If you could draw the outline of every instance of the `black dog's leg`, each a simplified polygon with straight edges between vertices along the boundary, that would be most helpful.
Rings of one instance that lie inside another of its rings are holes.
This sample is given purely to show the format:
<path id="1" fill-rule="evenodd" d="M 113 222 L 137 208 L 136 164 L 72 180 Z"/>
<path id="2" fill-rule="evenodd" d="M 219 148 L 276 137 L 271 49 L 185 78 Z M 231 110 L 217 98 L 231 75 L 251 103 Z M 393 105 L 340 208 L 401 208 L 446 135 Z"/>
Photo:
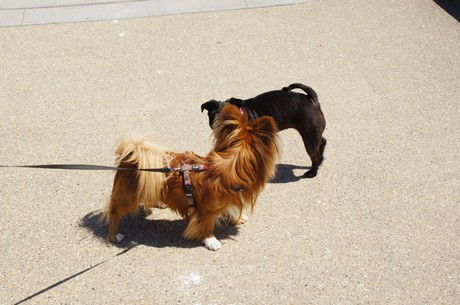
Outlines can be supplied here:
<path id="1" fill-rule="evenodd" d="M 301 133 L 305 148 L 311 160 L 311 166 L 310 170 L 304 173 L 304 177 L 308 178 L 312 178 L 317 175 L 318 167 L 322 163 L 323 159 L 323 153 L 326 143 L 326 138 L 319 137 L 315 134 L 313 135 L 310 133 Z"/>
<path id="2" fill-rule="evenodd" d="M 319 155 L 320 153 L 319 158 L 319 165 L 321 165 L 324 159 L 324 156 L 323 155 L 325 147 L 327 143 L 327 140 L 323 137 L 322 137 L 320 146 Z"/>

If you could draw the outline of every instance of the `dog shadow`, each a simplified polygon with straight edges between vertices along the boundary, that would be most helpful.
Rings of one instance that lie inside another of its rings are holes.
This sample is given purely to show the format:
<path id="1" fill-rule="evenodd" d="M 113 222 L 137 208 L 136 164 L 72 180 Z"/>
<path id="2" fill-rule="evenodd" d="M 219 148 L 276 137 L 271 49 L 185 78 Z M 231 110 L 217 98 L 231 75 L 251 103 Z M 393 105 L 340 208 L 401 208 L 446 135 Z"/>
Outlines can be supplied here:
<path id="1" fill-rule="evenodd" d="M 187 221 L 182 219 L 175 219 L 171 220 L 165 219 L 147 219 L 144 212 L 140 212 L 136 215 L 129 215 L 123 218 L 120 223 L 119 230 L 125 235 L 125 239 L 119 243 L 113 243 L 114 246 L 125 249 L 129 249 L 137 245 L 143 245 L 158 248 L 164 248 L 168 247 L 177 248 L 193 248 L 203 246 L 198 242 L 190 241 L 182 237 L 182 233 L 185 229 L 187 225 Z M 97 238 L 109 243 L 107 239 L 108 225 L 100 220 L 102 213 L 101 209 L 85 215 L 80 222 L 80 227 L 85 228 Z M 223 225 L 221 226 L 216 226 L 215 233 L 216 238 L 223 240 L 230 238 L 238 234 L 238 230 L 237 226 Z M 156 213 L 154 208 L 151 213 Z"/>
<path id="2" fill-rule="evenodd" d="M 294 170 L 309 170 L 310 168 L 311 167 L 304 166 L 300 166 L 288 164 L 277 164 L 277 171 L 276 176 L 269 182 L 272 183 L 286 183 L 295 182 L 305 178 L 304 175 L 303 177 L 304 172 L 299 176 L 295 175 Z"/>

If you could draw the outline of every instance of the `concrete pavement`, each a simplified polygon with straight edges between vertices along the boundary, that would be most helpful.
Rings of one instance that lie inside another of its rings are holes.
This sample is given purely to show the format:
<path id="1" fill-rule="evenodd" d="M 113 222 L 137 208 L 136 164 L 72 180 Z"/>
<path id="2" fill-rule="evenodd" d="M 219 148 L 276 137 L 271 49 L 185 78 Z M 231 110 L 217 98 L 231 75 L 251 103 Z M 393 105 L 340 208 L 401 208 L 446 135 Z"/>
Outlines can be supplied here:
<path id="1" fill-rule="evenodd" d="M 82 163 L 112 165 L 114 144 L 121 135 L 150 133 L 174 150 L 191 150 L 204 155 L 211 147 L 207 115 L 200 113 L 199 104 L 210 99 L 244 98 L 300 81 L 313 87 L 318 93 L 327 120 L 325 161 L 315 179 L 299 179 L 310 163 L 297 133 L 288 129 L 280 134 L 282 151 L 278 175 L 264 190 L 249 221 L 236 229 L 223 227 L 216 233 L 225 245 L 216 253 L 181 238 L 185 223 L 166 210 L 156 210 L 147 219 L 129 218 L 121 225 L 127 241 L 117 246 L 105 243 L 106 227 L 96 222 L 110 193 L 113 173 L 14 169 L 0 169 L 0 304 L 457 304 L 460 297 L 459 201 L 460 185 L 459 147 L 460 115 L 460 27 L 458 21 L 431 0 L 388 1 L 324 0 L 294 5 L 105 21 L 0 27 L 0 153 L 0 164 Z"/>

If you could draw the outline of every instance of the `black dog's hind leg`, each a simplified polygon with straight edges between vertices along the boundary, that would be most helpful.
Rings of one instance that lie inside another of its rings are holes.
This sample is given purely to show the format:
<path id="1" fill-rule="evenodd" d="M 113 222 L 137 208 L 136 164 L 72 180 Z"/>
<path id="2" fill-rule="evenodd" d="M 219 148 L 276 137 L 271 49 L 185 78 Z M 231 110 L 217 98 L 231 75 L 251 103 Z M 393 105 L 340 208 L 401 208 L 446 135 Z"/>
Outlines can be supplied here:
<path id="1" fill-rule="evenodd" d="M 321 165 L 324 159 L 323 155 L 325 147 L 327 143 L 327 140 L 323 137 L 322 136 L 320 147 L 319 154 L 320 152 L 319 161 L 319 165 Z"/>
<path id="2" fill-rule="evenodd" d="M 304 177 L 308 178 L 312 178 L 317 175 L 318 167 L 322 163 L 323 159 L 323 154 L 326 143 L 326 139 L 321 137 L 317 137 L 316 135 L 301 133 L 305 148 L 311 160 L 311 166 L 310 170 L 304 173 Z M 311 140 L 316 138 L 316 140 L 314 141 Z"/>

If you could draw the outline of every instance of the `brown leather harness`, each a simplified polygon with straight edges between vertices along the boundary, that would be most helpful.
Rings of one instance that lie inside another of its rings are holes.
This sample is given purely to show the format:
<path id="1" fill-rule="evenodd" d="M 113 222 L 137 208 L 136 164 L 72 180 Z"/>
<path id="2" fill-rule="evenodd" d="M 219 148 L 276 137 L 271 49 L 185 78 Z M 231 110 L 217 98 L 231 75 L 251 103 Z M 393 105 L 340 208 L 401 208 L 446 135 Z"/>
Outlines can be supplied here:
<path id="1" fill-rule="evenodd" d="M 183 187 L 185 195 L 187 200 L 188 206 L 188 214 L 190 215 L 195 209 L 196 205 L 193 194 L 193 188 L 191 180 L 191 172 L 199 172 L 204 171 L 208 169 L 208 165 L 196 164 L 189 164 L 185 162 L 177 169 L 182 173 L 183 181 Z M 244 188 L 241 186 L 233 186 L 234 190 L 238 192 L 244 191 Z"/>
<path id="2" fill-rule="evenodd" d="M 185 193 L 188 204 L 189 213 L 193 211 L 196 206 L 195 201 L 193 195 L 193 187 L 191 181 L 191 176 L 190 172 L 198 172 L 203 171 L 208 169 L 208 165 L 194 164 L 191 165 L 186 162 L 185 162 L 180 166 L 180 170 L 182 174 L 183 180 L 183 185 L 184 193 Z"/>

